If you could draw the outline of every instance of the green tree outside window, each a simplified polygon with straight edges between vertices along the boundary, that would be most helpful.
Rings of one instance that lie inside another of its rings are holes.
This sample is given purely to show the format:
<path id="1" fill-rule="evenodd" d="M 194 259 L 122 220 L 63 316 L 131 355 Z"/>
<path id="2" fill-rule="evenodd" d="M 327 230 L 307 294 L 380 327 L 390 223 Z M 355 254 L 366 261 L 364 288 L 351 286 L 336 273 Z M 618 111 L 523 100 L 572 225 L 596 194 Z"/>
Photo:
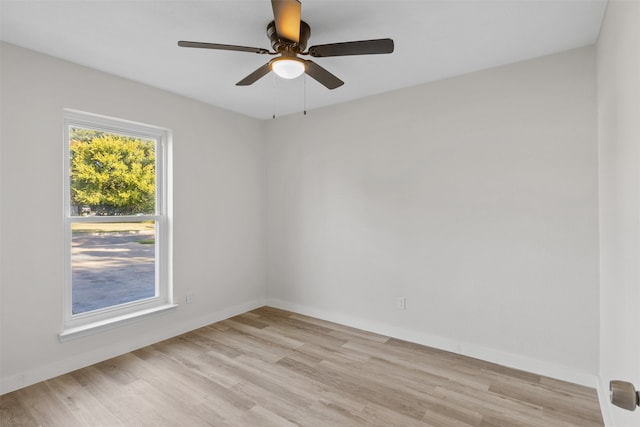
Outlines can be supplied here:
<path id="1" fill-rule="evenodd" d="M 154 214 L 155 208 L 155 141 L 136 138 L 92 130 L 72 128 L 70 140 L 71 172 L 71 203 L 76 206 L 90 206 L 95 213 L 105 215 L 113 215 Z"/>

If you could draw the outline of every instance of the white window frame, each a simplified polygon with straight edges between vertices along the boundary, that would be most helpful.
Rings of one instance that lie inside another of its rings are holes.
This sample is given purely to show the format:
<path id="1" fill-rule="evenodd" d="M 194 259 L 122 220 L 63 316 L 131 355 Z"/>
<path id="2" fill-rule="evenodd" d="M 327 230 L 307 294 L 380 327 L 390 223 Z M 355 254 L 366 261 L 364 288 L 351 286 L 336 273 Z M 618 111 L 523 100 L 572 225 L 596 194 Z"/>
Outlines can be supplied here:
<path id="1" fill-rule="evenodd" d="M 169 186 L 169 161 L 171 137 L 170 130 L 150 125 L 74 110 L 64 109 L 64 196 L 64 228 L 65 244 L 63 305 L 64 311 L 64 327 L 59 336 L 60 341 L 65 341 L 126 324 L 138 319 L 155 315 L 177 307 L 173 302 L 171 274 L 171 240 Z M 154 214 L 130 216 L 73 216 L 71 210 L 70 185 L 70 161 L 69 132 L 72 127 L 85 128 L 157 141 L 156 148 L 156 210 Z M 71 257 L 72 237 L 72 223 L 81 223 L 138 222 L 155 220 L 155 266 L 156 296 L 149 298 L 77 314 L 72 313 L 72 261 Z"/>

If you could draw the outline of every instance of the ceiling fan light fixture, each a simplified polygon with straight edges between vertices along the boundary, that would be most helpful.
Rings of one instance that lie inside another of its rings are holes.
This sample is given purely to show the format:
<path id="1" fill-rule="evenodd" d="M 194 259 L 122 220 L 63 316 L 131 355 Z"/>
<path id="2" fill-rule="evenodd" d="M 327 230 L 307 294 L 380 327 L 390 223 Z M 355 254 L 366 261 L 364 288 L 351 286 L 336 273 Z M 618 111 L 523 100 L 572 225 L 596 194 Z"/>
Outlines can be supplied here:
<path id="1" fill-rule="evenodd" d="M 280 77 L 284 79 L 294 79 L 298 77 L 304 73 L 306 68 L 304 61 L 300 59 L 293 57 L 281 57 L 273 60 L 271 64 L 271 68 L 274 73 Z"/>

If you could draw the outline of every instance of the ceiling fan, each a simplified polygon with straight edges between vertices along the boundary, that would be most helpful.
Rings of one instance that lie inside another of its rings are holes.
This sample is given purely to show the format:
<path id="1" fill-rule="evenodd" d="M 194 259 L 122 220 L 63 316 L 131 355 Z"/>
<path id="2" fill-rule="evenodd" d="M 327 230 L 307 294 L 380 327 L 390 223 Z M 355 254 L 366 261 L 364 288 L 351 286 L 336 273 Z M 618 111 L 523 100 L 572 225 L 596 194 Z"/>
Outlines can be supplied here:
<path id="1" fill-rule="evenodd" d="M 393 53 L 395 43 L 389 38 L 335 43 L 312 46 L 306 51 L 307 42 L 311 34 L 309 25 L 301 20 L 301 4 L 299 0 L 271 0 L 274 18 L 267 26 L 267 34 L 271 42 L 273 51 L 261 48 L 222 44 L 188 41 L 179 41 L 178 45 L 182 47 L 237 51 L 278 56 L 262 66 L 238 82 L 236 86 L 249 86 L 271 71 L 286 79 L 293 79 L 305 73 L 329 89 L 335 89 L 345 83 L 340 79 L 313 61 L 300 58 L 300 56 L 324 57 L 358 55 L 383 54 Z"/>

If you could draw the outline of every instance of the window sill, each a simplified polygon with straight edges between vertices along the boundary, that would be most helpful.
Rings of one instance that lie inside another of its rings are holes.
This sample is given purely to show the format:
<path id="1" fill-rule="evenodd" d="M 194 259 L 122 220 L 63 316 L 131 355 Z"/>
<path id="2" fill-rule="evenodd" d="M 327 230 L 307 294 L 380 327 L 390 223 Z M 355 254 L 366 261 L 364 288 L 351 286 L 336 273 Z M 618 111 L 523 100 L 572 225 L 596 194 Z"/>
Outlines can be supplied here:
<path id="1" fill-rule="evenodd" d="M 59 341 L 64 342 L 90 335 L 118 327 L 146 318 L 154 317 L 174 310 L 179 306 L 176 304 L 168 304 L 124 315 L 118 316 L 108 319 L 75 327 L 69 328 L 58 334 Z"/>

